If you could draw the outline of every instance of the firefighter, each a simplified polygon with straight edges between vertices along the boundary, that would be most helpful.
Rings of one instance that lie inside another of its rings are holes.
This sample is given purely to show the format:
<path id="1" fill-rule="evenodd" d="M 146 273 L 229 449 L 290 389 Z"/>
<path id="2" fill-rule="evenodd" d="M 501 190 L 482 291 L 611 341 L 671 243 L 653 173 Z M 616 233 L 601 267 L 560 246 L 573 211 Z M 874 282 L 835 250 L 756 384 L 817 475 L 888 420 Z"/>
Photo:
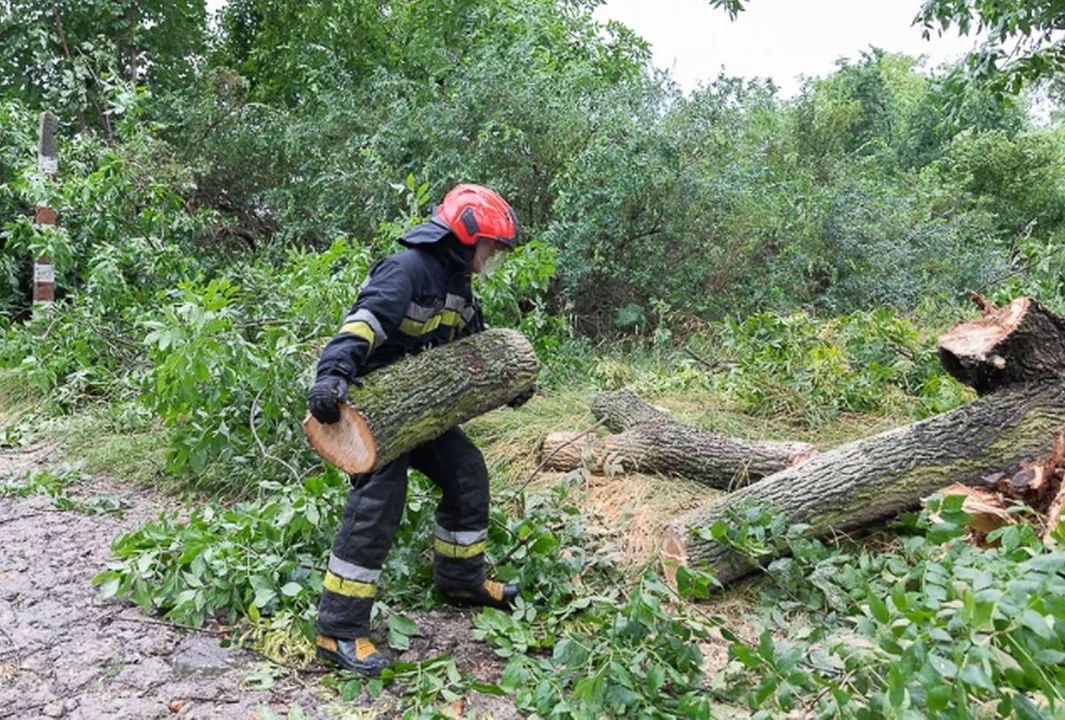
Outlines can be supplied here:
<path id="1" fill-rule="evenodd" d="M 489 517 L 489 478 L 483 455 L 461 429 L 455 428 L 367 475 L 353 476 L 341 523 L 333 543 L 317 617 L 317 650 L 320 658 L 372 677 L 390 665 L 369 639 L 370 615 L 381 570 L 404 511 L 408 468 L 413 467 L 431 479 L 443 492 L 435 515 L 434 579 L 449 604 L 508 608 L 519 593 L 519 586 L 492 581 L 485 578 L 484 555 Z M 518 217 L 505 200 L 487 187 L 465 184 L 451 189 L 429 219 L 398 240 L 406 249 L 382 259 L 372 269 L 340 331 L 323 350 L 308 400 L 310 413 L 321 423 L 337 423 L 349 386 L 359 386 L 361 376 L 406 357 L 485 329 L 483 317 L 471 291 L 471 273 L 488 271 L 517 245 Z M 514 408 L 531 398 L 532 389 L 510 401 Z"/>

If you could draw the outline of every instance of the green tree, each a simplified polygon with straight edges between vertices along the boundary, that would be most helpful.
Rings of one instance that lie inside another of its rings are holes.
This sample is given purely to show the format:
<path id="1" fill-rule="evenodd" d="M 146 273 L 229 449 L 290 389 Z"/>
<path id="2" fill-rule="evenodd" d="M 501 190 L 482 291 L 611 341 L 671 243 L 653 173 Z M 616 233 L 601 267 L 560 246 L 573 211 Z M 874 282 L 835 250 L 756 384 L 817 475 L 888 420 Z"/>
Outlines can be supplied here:
<path id="1" fill-rule="evenodd" d="M 81 131 L 100 128 L 108 138 L 114 135 L 108 97 L 122 80 L 133 85 L 144 83 L 161 90 L 177 87 L 191 77 L 196 59 L 204 55 L 207 40 L 205 0 L 109 0 L 105 3 L 65 0 L 43 3 L 30 0 L 1 0 L 0 5 L 0 96 L 17 97 L 34 108 L 46 106 L 68 121 L 76 117 Z"/>
<path id="2" fill-rule="evenodd" d="M 966 65 L 970 78 L 998 90 L 1017 94 L 1025 84 L 1050 78 L 1065 69 L 1065 39 L 1060 34 L 1065 28 L 1065 5 L 1059 0 L 926 0 L 915 21 L 923 24 L 926 39 L 933 32 L 943 33 L 955 27 L 962 35 L 982 35 L 982 46 L 969 55 Z"/>

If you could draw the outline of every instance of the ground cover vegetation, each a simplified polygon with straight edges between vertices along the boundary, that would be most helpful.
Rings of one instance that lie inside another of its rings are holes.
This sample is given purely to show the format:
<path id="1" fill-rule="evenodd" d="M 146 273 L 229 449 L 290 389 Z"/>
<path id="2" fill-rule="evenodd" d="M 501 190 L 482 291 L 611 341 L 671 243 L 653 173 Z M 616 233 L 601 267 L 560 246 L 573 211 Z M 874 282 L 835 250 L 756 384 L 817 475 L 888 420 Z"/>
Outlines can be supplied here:
<path id="1" fill-rule="evenodd" d="M 950 498 L 867 539 L 810 540 L 760 507 L 704 531 L 754 558 L 770 545 L 787 550 L 725 615 L 708 598 L 714 579 L 685 569 L 673 588 L 654 569 L 619 557 L 602 522 L 586 507 L 583 471 L 528 485 L 538 440 L 551 429 L 589 427 L 588 402 L 594 390 L 630 387 L 704 428 L 754 437 L 807 439 L 823 446 L 954 408 L 972 397 L 937 362 L 933 338 L 958 318 L 965 291 L 976 288 L 998 301 L 1029 293 L 1051 308 L 1065 310 L 1065 140 L 1059 127 L 1034 125 L 1012 79 L 1054 81 L 1053 44 L 1033 46 L 1024 65 L 967 65 L 1008 73 L 1006 84 L 871 48 L 785 100 L 769 82 L 720 77 L 687 95 L 648 65 L 649 46 L 622 24 L 595 22 L 590 0 L 411 3 L 231 1 L 212 19 L 202 3 L 0 3 L 5 42 L 0 55 L 0 386 L 6 447 L 61 436 L 93 471 L 114 472 L 188 496 L 189 513 L 166 515 L 113 541 L 114 564 L 95 579 L 102 589 L 193 626 L 220 619 L 280 662 L 310 657 L 314 606 L 347 482 L 308 450 L 299 427 L 315 359 L 374 261 L 456 181 L 472 180 L 493 186 L 514 202 L 528 242 L 478 288 L 490 324 L 522 329 L 544 360 L 541 395 L 521 412 L 500 411 L 469 426 L 486 451 L 496 486 L 488 555 L 500 578 L 521 581 L 527 594 L 512 615 L 486 610 L 473 620 L 505 668 L 496 678 L 472 677 L 447 657 L 396 667 L 377 682 L 333 674 L 326 681 L 344 701 L 395 690 L 406 715 L 432 717 L 469 690 L 508 696 L 522 713 L 537 717 L 706 717 L 735 705 L 767 717 L 805 711 L 821 717 L 1052 717 L 1062 713 L 1065 607 L 1061 600 L 1063 554 L 1021 526 L 1004 529 L 995 548 L 979 549 L 962 542 L 963 513 Z M 434 501 L 429 481 L 415 475 L 376 617 L 389 645 L 402 652 L 420 629 L 406 614 L 434 602 L 426 544 Z M 922 17 L 931 29 L 980 17 L 995 41 L 1053 23 L 1042 14 L 1025 21 L 1013 4 L 929 2 Z M 81 475 L 38 473 L 4 486 L 0 494 L 48 493 L 59 507 L 86 512 L 122 512 L 122 502 L 86 502 L 70 494 Z M 44 108 L 61 116 L 60 175 L 48 181 L 36 171 L 36 114 Z M 32 259 L 54 258 L 59 301 L 46 313 L 29 312 Z M 40 202 L 60 210 L 58 228 L 36 226 L 31 213 Z M 710 669 L 706 654 L 716 641 L 727 646 L 727 662 Z M 735 14 L 742 2 L 717 2 Z"/>

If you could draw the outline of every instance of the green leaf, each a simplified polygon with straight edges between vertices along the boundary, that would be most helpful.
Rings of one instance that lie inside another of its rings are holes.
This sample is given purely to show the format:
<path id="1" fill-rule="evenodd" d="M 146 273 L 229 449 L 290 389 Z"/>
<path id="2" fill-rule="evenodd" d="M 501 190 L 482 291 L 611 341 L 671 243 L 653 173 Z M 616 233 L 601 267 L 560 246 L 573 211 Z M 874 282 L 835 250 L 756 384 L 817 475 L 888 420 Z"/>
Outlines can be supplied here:
<path id="1" fill-rule="evenodd" d="M 508 695 L 507 691 L 498 685 L 479 682 L 470 682 L 467 687 L 472 691 L 494 696 L 499 697 L 505 697 Z"/>
<path id="2" fill-rule="evenodd" d="M 937 685 L 927 690 L 927 694 L 928 704 L 931 709 L 938 710 L 944 710 L 947 706 L 953 694 L 952 687 L 945 685 Z"/>
<path id="3" fill-rule="evenodd" d="M 975 664 L 967 664 L 961 671 L 959 675 L 960 680 L 970 685 L 983 690 L 993 691 L 995 688 L 981 667 Z"/>
<path id="4" fill-rule="evenodd" d="M 303 588 L 300 584 L 294 582 L 290 582 L 281 587 L 281 593 L 287 597 L 294 597 L 298 595 L 302 592 Z"/>
<path id="5" fill-rule="evenodd" d="M 92 580 L 92 584 L 100 584 L 100 598 L 110 598 L 117 594 L 121 581 L 121 577 L 118 573 L 112 572 L 105 572 L 95 576 Z"/>
<path id="6" fill-rule="evenodd" d="M 890 614 L 884 601 L 871 592 L 867 597 L 872 617 L 882 624 L 887 624 L 890 620 Z"/>
<path id="7" fill-rule="evenodd" d="M 664 685 L 665 679 L 665 671 L 661 666 L 654 664 L 649 667 L 647 673 L 647 683 L 648 689 L 652 692 L 656 692 Z"/>
<path id="8" fill-rule="evenodd" d="M 1021 694 L 1015 694 L 1012 699 L 1013 708 L 1018 720 L 1048 720 L 1051 716 L 1040 709 L 1026 696 Z"/>
<path id="9" fill-rule="evenodd" d="M 412 620 L 401 614 L 393 612 L 388 617 L 388 626 L 389 630 L 408 636 L 413 636 L 418 635 L 420 631 L 418 625 Z"/>
<path id="10" fill-rule="evenodd" d="M 958 667 L 951 661 L 937 654 L 933 653 L 929 655 L 929 662 L 935 670 L 947 679 L 951 679 L 955 678 L 958 672 Z"/>
<path id="11" fill-rule="evenodd" d="M 356 679 L 346 682 L 341 689 L 341 697 L 346 702 L 352 702 L 359 698 L 362 694 L 364 686 L 363 681 Z"/>
<path id="12" fill-rule="evenodd" d="M 1054 632 L 1044 616 L 1029 608 L 1022 613 L 1018 620 L 1021 625 L 1029 629 L 1041 638 L 1045 640 L 1052 640 L 1054 636 Z"/>
<path id="13" fill-rule="evenodd" d="M 1048 665 L 1056 665 L 1065 664 L 1065 652 L 1049 649 L 1042 649 L 1033 654 L 1033 659 L 1037 662 Z"/>
<path id="14" fill-rule="evenodd" d="M 271 588 L 265 587 L 261 587 L 255 591 L 254 604 L 260 608 L 264 608 L 270 603 L 277 598 L 277 593 Z"/>

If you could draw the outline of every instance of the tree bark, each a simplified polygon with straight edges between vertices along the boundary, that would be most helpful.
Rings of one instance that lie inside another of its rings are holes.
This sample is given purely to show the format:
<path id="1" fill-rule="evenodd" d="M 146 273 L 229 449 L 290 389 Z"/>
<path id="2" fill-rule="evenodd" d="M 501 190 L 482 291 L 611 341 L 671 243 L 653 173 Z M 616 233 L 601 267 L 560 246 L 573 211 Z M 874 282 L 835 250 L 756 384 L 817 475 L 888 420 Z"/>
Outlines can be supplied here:
<path id="1" fill-rule="evenodd" d="M 534 385 L 538 370 L 538 361 L 530 342 L 518 331 L 501 329 L 488 331 L 420 354 L 376 371 L 365 377 L 362 388 L 349 388 L 349 405 L 342 406 L 342 421 L 331 425 L 321 424 L 308 414 L 303 423 L 308 439 L 323 458 L 352 474 L 370 472 L 466 421 L 500 406 Z"/>
<path id="2" fill-rule="evenodd" d="M 1065 321 L 1025 297 L 980 319 L 959 325 L 939 339 L 940 356 L 949 373 L 986 393 L 981 399 L 948 413 L 848 444 L 787 469 L 680 518 L 666 528 L 661 556 L 668 572 L 680 565 L 706 565 L 724 582 L 741 577 L 753 568 L 723 545 L 692 532 L 692 528 L 709 529 L 716 521 L 732 522 L 735 513 L 750 504 L 768 504 L 790 524 L 809 524 L 811 535 L 855 529 L 918 506 L 921 498 L 956 482 L 973 487 L 991 484 L 1004 473 L 1013 477 L 1026 461 L 1045 454 L 1054 447 L 1054 432 L 1065 425 Z"/>
<path id="3" fill-rule="evenodd" d="M 593 399 L 592 412 L 597 420 L 601 420 L 608 429 L 616 433 L 623 432 L 637 426 L 657 422 L 674 422 L 669 416 L 641 400 L 637 395 L 628 390 L 621 390 L 616 392 L 600 393 Z"/>
<path id="4" fill-rule="evenodd" d="M 616 434 L 601 439 L 591 438 L 559 453 L 551 459 L 551 466 L 557 470 L 568 471 L 580 466 L 589 457 L 592 471 L 600 471 L 610 464 L 616 464 L 621 470 L 682 476 L 713 488 L 728 490 L 772 474 L 815 455 L 815 446 L 806 443 L 748 440 L 704 431 L 678 422 L 644 402 L 629 390 L 612 393 L 600 393 L 593 402 L 592 413 Z M 545 441 L 544 457 L 569 438 L 554 436 Z"/>
<path id="5" fill-rule="evenodd" d="M 811 445 L 795 442 L 752 441 L 721 435 L 715 435 L 671 421 L 637 426 L 629 430 L 599 438 L 589 436 L 573 443 L 574 433 L 561 432 L 550 434 L 544 441 L 542 455 L 547 461 L 546 468 L 564 473 L 585 466 L 594 473 L 603 473 L 614 469 L 626 472 L 654 473 L 684 477 L 716 489 L 728 490 L 747 483 L 748 479 L 762 477 L 802 461 L 816 454 L 816 449 Z"/>

